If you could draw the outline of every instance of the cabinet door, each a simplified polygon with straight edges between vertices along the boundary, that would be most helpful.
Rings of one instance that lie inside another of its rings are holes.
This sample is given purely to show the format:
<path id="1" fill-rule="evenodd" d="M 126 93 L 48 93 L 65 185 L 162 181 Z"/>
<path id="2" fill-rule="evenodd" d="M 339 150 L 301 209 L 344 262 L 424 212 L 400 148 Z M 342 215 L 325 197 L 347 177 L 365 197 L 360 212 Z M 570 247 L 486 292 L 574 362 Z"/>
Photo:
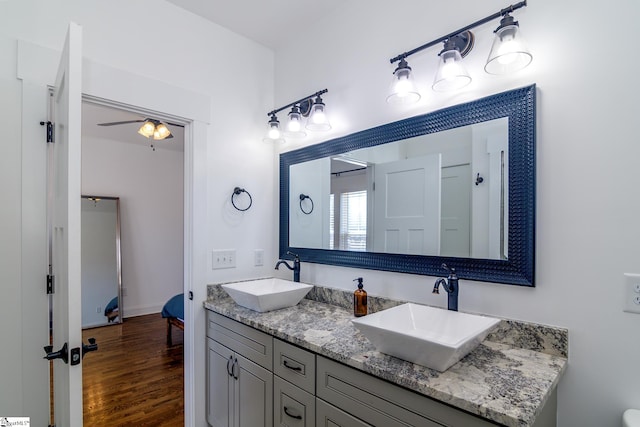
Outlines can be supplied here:
<path id="1" fill-rule="evenodd" d="M 229 373 L 233 360 L 233 354 L 229 349 L 210 339 L 207 339 L 208 344 L 207 359 L 207 373 L 208 377 L 207 396 L 207 420 L 210 425 L 214 427 L 230 427 L 233 419 L 232 408 L 232 403 L 230 399 L 233 395 L 234 384 L 235 380 Z"/>
<path id="2" fill-rule="evenodd" d="M 371 425 L 364 422 L 329 404 L 320 399 L 316 398 L 316 427 L 371 427 Z"/>
<path id="3" fill-rule="evenodd" d="M 234 398 L 236 408 L 235 427 L 273 427 L 273 374 L 269 371 L 245 358 L 235 353 L 234 357 L 238 359 L 233 370 L 233 376 L 236 377 Z"/>

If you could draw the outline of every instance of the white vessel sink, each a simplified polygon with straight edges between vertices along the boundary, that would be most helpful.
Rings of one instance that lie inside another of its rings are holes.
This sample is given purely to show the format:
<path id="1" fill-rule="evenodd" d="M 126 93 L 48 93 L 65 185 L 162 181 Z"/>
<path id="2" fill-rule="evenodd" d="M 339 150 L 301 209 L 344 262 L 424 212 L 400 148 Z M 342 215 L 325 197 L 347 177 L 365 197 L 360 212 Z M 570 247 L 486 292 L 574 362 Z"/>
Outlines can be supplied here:
<path id="1" fill-rule="evenodd" d="M 486 317 L 415 304 L 408 303 L 359 318 L 353 319 L 352 322 L 379 351 L 441 372 L 446 370 L 465 356 L 481 343 L 490 331 L 501 320 L 494 318 Z"/>
<path id="2" fill-rule="evenodd" d="M 310 291 L 313 286 L 277 278 L 268 278 L 225 284 L 221 286 L 237 304 L 255 311 L 261 312 L 265 312 L 293 306 L 297 305 L 304 296 Z"/>

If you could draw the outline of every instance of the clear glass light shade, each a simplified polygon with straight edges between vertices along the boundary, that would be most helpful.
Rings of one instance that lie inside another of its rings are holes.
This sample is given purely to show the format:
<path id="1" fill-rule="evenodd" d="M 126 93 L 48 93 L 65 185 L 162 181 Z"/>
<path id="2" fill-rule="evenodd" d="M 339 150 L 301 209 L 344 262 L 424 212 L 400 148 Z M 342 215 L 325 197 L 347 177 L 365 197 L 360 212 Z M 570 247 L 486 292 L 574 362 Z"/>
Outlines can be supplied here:
<path id="1" fill-rule="evenodd" d="M 444 51 L 440 54 L 440 63 L 432 87 L 433 91 L 450 91 L 459 89 L 468 85 L 472 80 L 462 62 L 462 58 L 459 51 L 455 48 L 450 50 Z"/>
<path id="2" fill-rule="evenodd" d="M 298 138 L 306 136 L 306 133 L 303 129 L 302 117 L 300 111 L 298 107 L 293 107 L 291 111 L 288 116 L 289 118 L 287 124 L 286 130 L 285 132 L 286 136 L 291 137 Z"/>
<path id="3" fill-rule="evenodd" d="M 282 134 L 280 130 L 280 125 L 277 119 L 274 114 L 270 119 L 268 123 L 268 127 L 267 136 L 262 140 L 265 142 L 284 142 L 284 139 L 282 138 Z"/>
<path id="4" fill-rule="evenodd" d="M 159 124 L 155 126 L 155 129 L 153 133 L 153 139 L 156 140 L 162 140 L 167 138 L 172 135 L 168 128 L 164 123 L 159 123 Z"/>
<path id="5" fill-rule="evenodd" d="M 141 135 L 147 138 L 148 138 L 154 135 L 155 127 L 155 123 L 149 120 L 148 120 L 143 123 L 143 125 L 139 128 L 138 133 Z"/>
<path id="6" fill-rule="evenodd" d="M 410 67 L 406 66 L 405 67 L 400 66 L 394 71 L 393 78 L 389 90 L 389 94 L 386 100 L 389 104 L 398 105 L 402 105 L 411 104 L 417 102 L 421 97 L 416 87 Z"/>
<path id="7" fill-rule="evenodd" d="M 325 105 L 322 101 L 320 97 L 317 97 L 312 106 L 306 126 L 306 129 L 313 131 L 327 131 L 331 129 L 331 126 L 326 115 Z"/>
<path id="8" fill-rule="evenodd" d="M 490 74 L 505 74 L 521 70 L 530 64 L 532 60 L 532 55 L 528 49 L 517 24 L 507 25 L 496 30 L 496 35 L 485 67 L 485 71 Z"/>

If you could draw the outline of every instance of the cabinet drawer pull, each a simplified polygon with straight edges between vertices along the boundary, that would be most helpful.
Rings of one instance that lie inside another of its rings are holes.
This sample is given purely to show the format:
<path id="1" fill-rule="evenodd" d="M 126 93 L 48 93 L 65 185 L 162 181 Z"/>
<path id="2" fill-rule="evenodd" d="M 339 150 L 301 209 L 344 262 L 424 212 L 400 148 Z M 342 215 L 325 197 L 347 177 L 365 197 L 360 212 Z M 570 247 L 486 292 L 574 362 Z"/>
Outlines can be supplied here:
<path id="1" fill-rule="evenodd" d="M 286 415 L 292 418 L 297 419 L 302 419 L 302 416 L 300 415 L 293 415 L 289 412 L 289 408 L 285 406 L 284 407 L 284 411 Z"/>
<path id="2" fill-rule="evenodd" d="M 232 367 L 230 367 L 230 363 L 232 362 L 233 358 L 233 356 L 230 356 L 227 362 L 227 371 L 229 376 L 233 376 L 232 370 Z"/>
<path id="3" fill-rule="evenodd" d="M 238 374 L 236 370 L 236 367 L 238 367 L 238 359 L 236 358 L 234 358 L 234 360 L 233 364 L 231 368 L 232 372 L 232 375 L 235 380 L 238 380 Z M 239 367 L 238 370 L 239 372 Z"/>
<path id="4" fill-rule="evenodd" d="M 283 365 L 287 368 L 291 370 L 298 371 L 296 372 L 301 372 L 302 370 L 303 369 L 299 366 L 293 366 L 289 364 L 287 360 L 284 360 Z"/>

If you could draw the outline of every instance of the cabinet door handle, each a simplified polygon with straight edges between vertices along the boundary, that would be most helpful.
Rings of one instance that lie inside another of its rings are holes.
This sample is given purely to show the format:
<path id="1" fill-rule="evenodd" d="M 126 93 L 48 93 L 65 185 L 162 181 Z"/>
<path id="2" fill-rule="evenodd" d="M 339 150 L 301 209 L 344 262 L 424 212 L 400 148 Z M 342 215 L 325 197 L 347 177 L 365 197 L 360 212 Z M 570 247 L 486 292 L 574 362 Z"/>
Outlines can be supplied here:
<path id="1" fill-rule="evenodd" d="M 237 380 L 238 379 L 238 375 L 236 372 L 236 368 L 238 365 L 238 359 L 236 358 L 234 358 L 234 361 L 232 366 L 231 369 L 233 376 L 233 378 Z"/>
<path id="2" fill-rule="evenodd" d="M 284 407 L 284 411 L 286 415 L 292 418 L 297 419 L 302 419 L 302 416 L 300 415 L 293 415 L 289 412 L 289 408 L 285 406 Z"/>
<path id="3" fill-rule="evenodd" d="M 227 371 L 229 376 L 233 376 L 232 370 L 233 366 L 230 367 L 230 363 L 232 362 L 233 358 L 233 356 L 230 356 L 227 362 Z"/>
<path id="4" fill-rule="evenodd" d="M 287 368 L 291 370 L 297 371 L 300 372 L 302 371 L 302 368 L 300 366 L 296 366 L 290 365 L 286 359 L 283 361 L 283 365 Z"/>

